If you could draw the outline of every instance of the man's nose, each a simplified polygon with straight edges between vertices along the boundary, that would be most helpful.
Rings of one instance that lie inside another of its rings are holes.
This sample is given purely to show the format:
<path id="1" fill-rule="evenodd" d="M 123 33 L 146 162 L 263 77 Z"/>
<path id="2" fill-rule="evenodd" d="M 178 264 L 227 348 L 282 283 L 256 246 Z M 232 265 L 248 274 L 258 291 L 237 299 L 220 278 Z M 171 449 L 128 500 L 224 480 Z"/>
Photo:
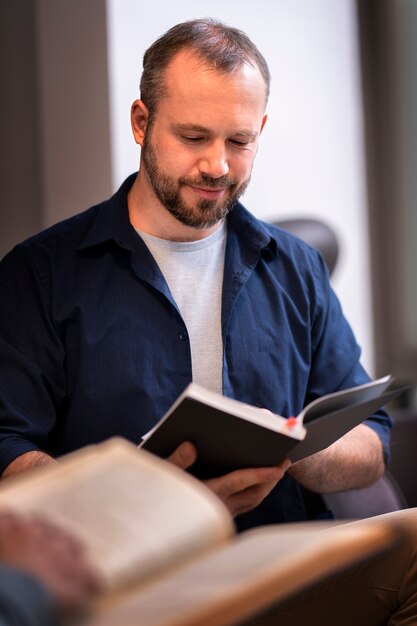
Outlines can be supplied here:
<path id="1" fill-rule="evenodd" d="M 223 143 L 214 143 L 209 146 L 199 160 L 199 172 L 214 178 L 219 178 L 229 173 L 229 166 L 226 148 Z"/>

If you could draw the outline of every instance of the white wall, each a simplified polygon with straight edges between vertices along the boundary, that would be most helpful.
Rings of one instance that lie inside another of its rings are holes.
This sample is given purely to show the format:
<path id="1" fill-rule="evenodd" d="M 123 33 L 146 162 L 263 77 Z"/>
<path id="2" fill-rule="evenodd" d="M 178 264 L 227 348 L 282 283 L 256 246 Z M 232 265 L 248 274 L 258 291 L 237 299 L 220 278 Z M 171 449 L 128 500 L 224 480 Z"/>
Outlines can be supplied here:
<path id="1" fill-rule="evenodd" d="M 269 63 L 273 79 L 268 111 L 269 119 L 263 135 L 251 183 L 242 201 L 257 217 L 275 219 L 302 216 L 321 218 L 334 228 L 341 242 L 341 257 L 332 282 L 363 350 L 363 363 L 373 374 L 373 360 L 365 184 L 360 86 L 354 0 L 241 0 L 237 1 L 211 0 L 209 7 L 204 0 L 157 0 L 145 3 L 138 0 L 107 0 L 109 48 L 111 125 L 113 160 L 113 180 L 115 189 L 127 174 L 137 169 L 139 154 L 130 132 L 129 113 L 131 102 L 137 97 L 144 49 L 170 27 L 183 20 L 210 15 L 244 30 L 260 48 Z"/>

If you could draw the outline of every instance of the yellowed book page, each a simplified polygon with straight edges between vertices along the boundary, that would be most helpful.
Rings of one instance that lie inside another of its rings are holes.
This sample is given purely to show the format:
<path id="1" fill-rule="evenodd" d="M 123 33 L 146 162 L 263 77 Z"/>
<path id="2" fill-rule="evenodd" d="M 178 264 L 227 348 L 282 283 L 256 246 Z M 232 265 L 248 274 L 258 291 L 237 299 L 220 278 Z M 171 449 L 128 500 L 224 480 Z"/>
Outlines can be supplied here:
<path id="1" fill-rule="evenodd" d="M 86 623 L 90 626 L 230 626 L 285 598 L 323 576 L 331 574 L 366 558 L 393 543 L 398 538 L 395 532 L 384 523 L 377 522 L 365 526 L 342 526 L 322 531 L 319 526 L 291 525 L 266 527 L 244 533 L 224 547 L 156 582 L 129 594 L 112 604 L 104 602 L 97 607 L 91 619 Z"/>
<path id="2" fill-rule="evenodd" d="M 211 548 L 228 538 L 235 531 L 230 516 L 219 500 L 202 484 L 181 470 L 121 439 L 114 439 L 102 444 L 92 446 L 62 458 L 59 464 L 40 468 L 28 474 L 9 479 L 0 484 L 0 506 L 11 506 L 16 510 L 44 515 L 79 536 L 86 544 L 90 558 L 100 571 L 109 588 L 119 588 L 133 579 L 145 579 L 163 569 Z"/>

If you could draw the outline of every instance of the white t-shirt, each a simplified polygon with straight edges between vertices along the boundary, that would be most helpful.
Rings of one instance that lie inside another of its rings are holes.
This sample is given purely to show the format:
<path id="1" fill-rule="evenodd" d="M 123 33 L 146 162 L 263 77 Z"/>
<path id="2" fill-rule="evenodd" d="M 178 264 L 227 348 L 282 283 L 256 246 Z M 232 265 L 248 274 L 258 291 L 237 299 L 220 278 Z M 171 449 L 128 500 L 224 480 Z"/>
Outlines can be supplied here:
<path id="1" fill-rule="evenodd" d="M 189 242 L 175 242 L 159 238 L 137 231 L 146 244 L 156 261 L 166 281 L 185 323 L 189 337 L 191 350 L 193 381 L 198 383 L 209 389 L 222 393 L 223 343 L 221 329 L 221 304 L 225 253 L 227 233 L 226 221 L 212 234 L 201 240 Z"/>

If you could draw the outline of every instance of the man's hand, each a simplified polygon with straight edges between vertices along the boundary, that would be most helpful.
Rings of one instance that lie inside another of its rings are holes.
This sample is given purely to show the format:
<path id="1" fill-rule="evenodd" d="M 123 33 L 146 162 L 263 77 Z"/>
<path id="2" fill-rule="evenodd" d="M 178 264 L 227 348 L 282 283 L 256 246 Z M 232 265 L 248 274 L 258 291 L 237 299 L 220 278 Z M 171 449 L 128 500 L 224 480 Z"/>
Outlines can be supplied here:
<path id="1" fill-rule="evenodd" d="M 187 469 L 196 461 L 197 457 L 197 452 L 195 446 L 190 442 L 186 441 L 181 444 L 178 447 L 167 459 L 170 462 L 182 469 Z"/>
<path id="2" fill-rule="evenodd" d="M 203 482 L 225 503 L 233 517 L 249 511 L 258 506 L 282 478 L 291 464 L 288 458 L 275 467 L 253 468 L 238 470 L 217 478 L 211 479 Z M 183 442 L 167 460 L 185 470 L 197 460 L 197 451 L 191 442 Z"/>
<path id="3" fill-rule="evenodd" d="M 233 517 L 249 511 L 258 506 L 282 478 L 291 464 L 289 460 L 284 460 L 279 466 L 273 467 L 245 469 L 235 471 L 218 478 L 208 480 L 204 483 L 225 503 Z"/>
<path id="4" fill-rule="evenodd" d="M 0 516 L 0 561 L 8 565 L 32 575 L 51 593 L 55 600 L 59 612 L 64 615 L 70 615 L 84 608 L 88 601 L 100 589 L 100 582 L 97 574 L 86 560 L 82 547 L 77 540 L 53 524 L 38 517 L 27 518 L 10 512 L 1 511 Z"/>

